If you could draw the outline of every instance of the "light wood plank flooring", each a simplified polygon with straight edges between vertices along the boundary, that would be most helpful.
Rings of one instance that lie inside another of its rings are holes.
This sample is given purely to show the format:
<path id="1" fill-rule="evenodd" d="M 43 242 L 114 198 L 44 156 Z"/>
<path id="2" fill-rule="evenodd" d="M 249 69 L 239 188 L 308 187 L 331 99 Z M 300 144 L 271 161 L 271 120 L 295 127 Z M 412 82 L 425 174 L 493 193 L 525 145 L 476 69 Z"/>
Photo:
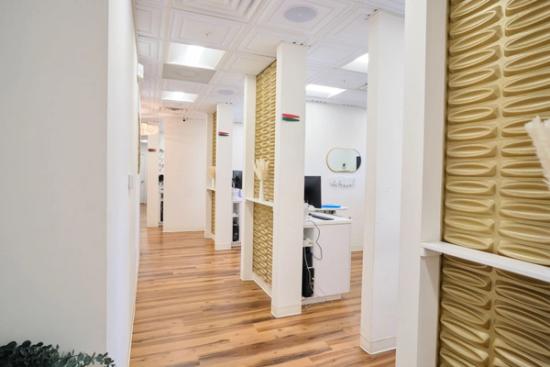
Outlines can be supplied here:
<path id="1" fill-rule="evenodd" d="M 271 316 L 269 298 L 252 282 L 241 282 L 239 278 L 239 249 L 215 253 L 212 241 L 203 239 L 202 232 L 164 234 L 158 229 L 147 229 L 143 228 L 141 243 L 141 258 L 131 360 L 131 367 L 242 366 L 340 366 L 387 367 L 394 366 L 394 352 L 369 357 L 359 347 L 361 253 L 354 253 L 352 268 L 352 291 L 343 300 L 308 306 L 300 316 L 276 319 Z"/>

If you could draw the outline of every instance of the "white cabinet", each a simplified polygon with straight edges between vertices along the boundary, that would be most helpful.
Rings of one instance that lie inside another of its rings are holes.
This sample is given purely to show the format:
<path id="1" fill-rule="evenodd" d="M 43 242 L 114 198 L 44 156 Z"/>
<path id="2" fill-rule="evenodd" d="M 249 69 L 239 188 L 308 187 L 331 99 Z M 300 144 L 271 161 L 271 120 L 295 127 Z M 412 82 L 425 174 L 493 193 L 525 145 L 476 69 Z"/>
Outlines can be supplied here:
<path id="1" fill-rule="evenodd" d="M 308 218 L 305 223 L 304 228 L 304 238 L 312 241 L 306 241 L 307 245 L 312 247 L 313 255 L 314 280 L 313 285 L 314 293 L 312 298 L 334 298 L 350 291 L 351 263 L 351 220 L 347 218 L 332 216 L 333 220 L 321 220 L 313 218 Z"/>

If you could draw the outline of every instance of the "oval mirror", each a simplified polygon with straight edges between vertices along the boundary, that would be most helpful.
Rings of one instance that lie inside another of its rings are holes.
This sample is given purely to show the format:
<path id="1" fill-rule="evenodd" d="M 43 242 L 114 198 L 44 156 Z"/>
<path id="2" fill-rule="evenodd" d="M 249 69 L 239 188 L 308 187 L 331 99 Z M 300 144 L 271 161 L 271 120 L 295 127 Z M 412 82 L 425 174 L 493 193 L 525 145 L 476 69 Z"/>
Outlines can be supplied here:
<path id="1" fill-rule="evenodd" d="M 357 171 L 361 165 L 361 158 L 360 154 L 357 150 L 353 149 L 345 148 L 332 148 L 328 153 L 326 158 L 328 167 L 331 171 L 339 173 L 352 173 Z"/>

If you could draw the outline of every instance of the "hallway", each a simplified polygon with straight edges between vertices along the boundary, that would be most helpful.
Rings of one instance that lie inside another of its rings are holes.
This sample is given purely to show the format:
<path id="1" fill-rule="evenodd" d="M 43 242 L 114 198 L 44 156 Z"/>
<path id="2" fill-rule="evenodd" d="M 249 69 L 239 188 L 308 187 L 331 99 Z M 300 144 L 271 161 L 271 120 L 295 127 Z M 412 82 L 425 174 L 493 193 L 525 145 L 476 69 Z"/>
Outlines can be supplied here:
<path id="1" fill-rule="evenodd" d="M 212 241 L 203 239 L 202 232 L 174 233 L 165 234 L 159 229 L 141 228 L 141 253 L 135 321 L 134 325 L 131 367 L 194 366 L 337 366 L 389 367 L 394 365 L 394 353 L 390 352 L 371 357 L 359 348 L 361 253 L 353 253 L 352 276 L 352 291 L 341 301 L 331 302 L 307 307 L 301 316 L 278 319 L 271 317 L 269 298 L 252 282 L 241 282 L 239 278 L 240 249 L 215 253 Z"/>

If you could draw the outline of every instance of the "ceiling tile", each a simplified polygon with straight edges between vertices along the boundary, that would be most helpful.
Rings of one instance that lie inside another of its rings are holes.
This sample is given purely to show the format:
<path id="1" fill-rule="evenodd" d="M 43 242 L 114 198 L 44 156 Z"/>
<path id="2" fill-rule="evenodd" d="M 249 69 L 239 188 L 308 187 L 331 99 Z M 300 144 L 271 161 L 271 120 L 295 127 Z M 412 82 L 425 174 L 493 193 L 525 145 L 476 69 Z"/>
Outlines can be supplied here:
<path id="1" fill-rule="evenodd" d="M 248 54 L 244 53 L 232 53 L 229 58 L 227 63 L 224 66 L 224 70 L 228 71 L 235 72 L 252 75 L 256 75 L 262 71 L 274 61 L 274 58 L 257 55 Z"/>
<path id="2" fill-rule="evenodd" d="M 266 3 L 265 0 L 173 0 L 173 7 L 176 8 L 198 13 L 209 15 L 213 15 L 218 17 L 245 22 L 252 18 L 255 13 L 262 5 Z"/>
<path id="3" fill-rule="evenodd" d="M 171 34 L 171 39 L 176 42 L 199 45 L 219 49 L 229 49 L 235 41 L 235 38 L 244 27 L 241 23 L 208 16 L 199 15 L 183 11 L 173 11 L 173 22 Z"/>
<path id="4" fill-rule="evenodd" d="M 287 31 L 298 31 L 304 34 L 313 34 L 318 32 L 343 10 L 345 9 L 345 6 L 351 4 L 346 0 L 341 0 L 337 1 L 329 0 L 278 0 L 276 1 L 270 1 L 269 5 L 263 12 L 259 20 L 259 25 Z M 301 22 L 295 22 L 291 21 L 285 17 L 285 13 L 290 9 L 297 7 L 312 8 L 317 14 L 315 18 L 309 21 Z"/>
<path id="5" fill-rule="evenodd" d="M 158 45 L 159 41 L 157 39 L 141 36 L 137 36 L 137 42 L 138 56 L 145 59 L 152 60 L 158 60 Z"/>
<path id="6" fill-rule="evenodd" d="M 139 35 L 153 37 L 160 37 L 161 13 L 160 9 L 152 7 L 142 6 L 138 5 L 135 9 L 135 16 L 136 30 Z"/>
<path id="7" fill-rule="evenodd" d="M 247 34 L 239 48 L 242 51 L 265 56 L 276 57 L 276 50 L 279 44 L 283 42 L 288 42 L 307 43 L 308 37 L 304 35 L 296 34 L 286 32 L 280 32 L 258 27 L 255 31 L 247 32 Z"/>
<path id="8" fill-rule="evenodd" d="M 164 64 L 163 68 L 162 77 L 165 79 L 171 79 L 194 82 L 203 83 L 208 83 L 216 72 L 213 70 L 203 69 L 183 66 L 170 64 Z"/>

